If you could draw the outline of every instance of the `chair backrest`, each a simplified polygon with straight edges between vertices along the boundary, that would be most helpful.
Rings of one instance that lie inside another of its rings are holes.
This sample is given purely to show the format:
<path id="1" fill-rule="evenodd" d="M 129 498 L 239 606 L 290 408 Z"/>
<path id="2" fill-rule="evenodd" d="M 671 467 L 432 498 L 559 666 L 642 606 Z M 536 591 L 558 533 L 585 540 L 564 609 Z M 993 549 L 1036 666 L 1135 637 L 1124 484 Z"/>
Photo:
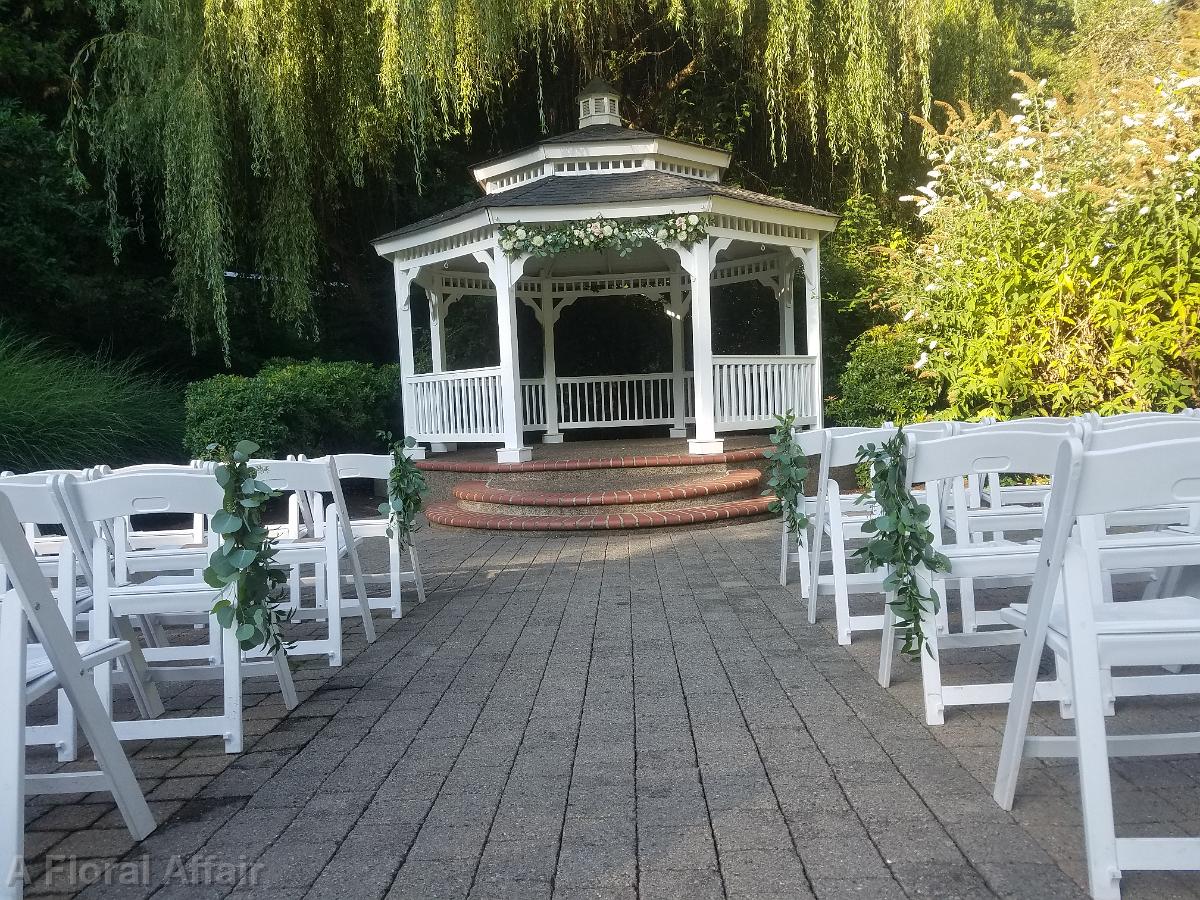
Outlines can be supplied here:
<path id="1" fill-rule="evenodd" d="M 1200 437 L 1200 418 L 1188 416 L 1162 416 L 1133 419 L 1117 427 L 1096 430 L 1089 421 L 1084 421 L 1080 430 L 1085 449 L 1089 451 L 1104 451 L 1145 444 Z"/>
<path id="2" fill-rule="evenodd" d="M 350 479 L 357 478 L 379 480 L 388 480 L 393 464 L 393 460 L 390 454 L 335 454 L 333 458 L 338 478 L 343 479 Z"/>
<path id="3" fill-rule="evenodd" d="M 332 456 L 313 460 L 290 460 L 252 459 L 249 464 L 258 470 L 256 479 L 269 485 L 276 490 L 296 492 L 332 492 L 337 478 Z"/>
<path id="4" fill-rule="evenodd" d="M 1068 435 L 1061 433 L 1003 431 L 996 433 L 989 429 L 982 429 L 965 434 L 921 440 L 917 434 L 906 439 L 907 474 L 911 483 L 924 483 L 969 475 L 1001 472 L 1018 474 L 1051 475 L 1055 469 L 1059 446 Z"/>
<path id="5" fill-rule="evenodd" d="M 23 524 L 60 526 L 64 524 L 64 514 L 51 489 L 52 476 L 42 476 L 39 481 L 27 481 L 22 475 L 17 477 L 0 479 L 0 493 L 6 497 L 19 521 Z"/>
<path id="6" fill-rule="evenodd" d="M 878 428 L 880 429 L 852 430 L 842 433 L 832 433 L 829 446 L 829 468 L 856 464 L 859 448 L 869 443 L 880 443 L 893 439 L 898 429 L 894 428 Z M 904 433 L 921 440 L 942 437 L 951 433 L 956 423 L 939 421 L 903 426 Z"/>
<path id="7" fill-rule="evenodd" d="M 1026 433 L 1045 433 L 1063 435 L 1067 434 L 1075 423 L 1073 419 L 1054 417 L 1039 417 L 1018 419 L 995 422 L 969 429 L 960 428 L 958 433 L 986 433 L 993 434 L 1014 431 Z"/>
<path id="8" fill-rule="evenodd" d="M 1121 427 L 1137 422 L 1171 418 L 1179 414 L 1160 412 L 1135 412 L 1115 414 L 1107 416 L 1102 416 L 1094 412 L 1084 413 L 1081 418 L 1093 427 L 1100 430 L 1116 427 Z"/>
<path id="9" fill-rule="evenodd" d="M 136 515 L 168 513 L 210 515 L 221 508 L 224 497 L 223 491 L 212 475 L 203 471 L 181 467 L 174 471 L 154 471 L 112 475 L 86 481 L 73 476 L 56 476 L 51 487 L 78 523 L 94 523 Z"/>
<path id="10" fill-rule="evenodd" d="M 1200 434 L 1188 438 L 1141 444 L 1108 450 L 1087 450 L 1082 453 L 1078 474 L 1079 488 L 1069 513 L 1076 517 L 1104 514 L 1153 506 L 1200 503 Z"/>

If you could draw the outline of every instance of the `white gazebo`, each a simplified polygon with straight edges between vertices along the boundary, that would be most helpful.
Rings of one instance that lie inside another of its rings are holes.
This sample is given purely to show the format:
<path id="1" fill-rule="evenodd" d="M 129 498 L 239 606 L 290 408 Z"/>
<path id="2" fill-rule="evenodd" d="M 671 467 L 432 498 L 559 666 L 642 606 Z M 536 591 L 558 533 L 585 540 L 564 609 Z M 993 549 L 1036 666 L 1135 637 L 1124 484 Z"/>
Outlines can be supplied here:
<path id="1" fill-rule="evenodd" d="M 691 454 L 721 453 L 723 433 L 771 427 L 776 414 L 794 411 L 798 424 L 821 425 L 820 236 L 833 230 L 837 218 L 830 212 L 721 184 L 730 154 L 622 126 L 617 92 L 597 78 L 581 91 L 579 129 L 478 165 L 472 171 L 485 196 L 378 238 L 373 245 L 394 266 L 405 432 L 437 452 L 465 443 L 500 443 L 499 462 L 527 461 L 526 432 L 541 432 L 543 442 L 560 442 L 568 429 L 648 425 L 668 426 L 673 437 L 683 437 L 694 422 Z M 672 365 L 671 372 L 556 378 L 554 327 L 566 308 L 581 298 L 639 294 L 660 302 L 671 323 Z M 780 343 L 777 355 L 713 355 L 712 288 L 742 282 L 758 282 L 776 294 L 780 319 Z M 654 235 L 657 221 L 695 215 L 704 234 L 695 243 L 652 239 L 624 253 L 578 247 L 548 256 L 512 249 L 510 224 L 540 235 L 555 229 L 577 230 L 597 221 L 617 225 L 639 223 Z M 499 336 L 499 366 L 447 371 L 444 320 L 448 308 L 464 296 L 495 297 Z M 522 379 L 518 368 L 517 303 L 530 305 L 543 331 L 543 378 Z M 410 294 L 415 283 L 428 295 L 433 371 L 415 372 Z M 796 350 L 793 285 L 798 269 L 804 275 L 805 354 Z M 685 324 L 690 317 L 693 371 L 685 371 Z"/>

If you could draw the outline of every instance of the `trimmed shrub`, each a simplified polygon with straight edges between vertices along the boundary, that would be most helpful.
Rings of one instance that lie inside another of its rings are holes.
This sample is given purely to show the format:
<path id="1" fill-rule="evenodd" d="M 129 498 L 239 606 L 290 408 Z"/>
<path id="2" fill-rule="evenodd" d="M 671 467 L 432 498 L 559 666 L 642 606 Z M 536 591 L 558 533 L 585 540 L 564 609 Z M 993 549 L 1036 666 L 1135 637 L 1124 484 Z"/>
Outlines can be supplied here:
<path id="1" fill-rule="evenodd" d="M 847 364 L 841 376 L 839 396 L 827 406 L 828 415 L 839 425 L 873 427 L 886 420 L 902 423 L 929 418 L 939 401 L 938 384 L 930 378 L 920 378 L 913 363 L 922 358 L 922 348 L 915 335 L 907 330 L 893 326 L 878 326 L 867 331 L 853 342 Z"/>
<path id="2" fill-rule="evenodd" d="M 211 442 L 229 445 L 245 438 L 259 444 L 264 454 L 277 456 L 290 453 L 320 454 L 378 449 L 377 432 L 391 428 L 398 406 L 399 366 L 374 366 L 367 363 L 272 360 L 254 377 L 220 375 L 190 384 L 186 394 L 186 449 L 195 456 L 203 456 Z"/>
<path id="3" fill-rule="evenodd" d="M 179 390 L 129 361 L 117 361 L 105 356 L 91 357 L 52 350 L 43 342 L 29 340 L 19 333 L 0 327 L 0 468 L 21 472 L 50 468 L 79 468 L 100 464 L 119 466 L 144 462 L 170 462 L 182 459 L 183 407 Z"/>

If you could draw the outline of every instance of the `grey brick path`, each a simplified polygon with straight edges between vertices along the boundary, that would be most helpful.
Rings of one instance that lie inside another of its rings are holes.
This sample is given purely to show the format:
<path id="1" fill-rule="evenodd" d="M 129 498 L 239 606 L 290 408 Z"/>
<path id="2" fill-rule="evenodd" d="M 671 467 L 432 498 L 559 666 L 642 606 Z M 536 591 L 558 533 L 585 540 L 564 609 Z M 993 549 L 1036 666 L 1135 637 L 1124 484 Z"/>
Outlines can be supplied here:
<path id="1" fill-rule="evenodd" d="M 381 637 L 368 647 L 354 627 L 342 670 L 304 662 L 296 674 L 303 701 L 290 715 L 261 684 L 248 697 L 246 751 L 226 757 L 216 739 L 131 745 L 135 766 L 162 825 L 135 847 L 104 796 L 39 798 L 29 805 L 30 895 L 51 894 L 105 870 L 115 883 L 123 870 L 103 863 L 120 859 L 149 876 L 150 885 L 93 884 L 83 897 L 424 898 L 873 898 L 1080 897 L 1078 808 L 1071 766 L 1040 767 L 1026 778 L 1014 816 L 997 808 L 989 796 L 1000 713 L 953 710 L 944 729 L 925 729 L 914 704 L 914 672 L 901 672 L 891 693 L 878 688 L 871 675 L 879 643 L 864 636 L 849 652 L 836 646 L 825 623 L 810 627 L 798 597 L 777 585 L 777 525 L 763 523 L 704 531 L 580 536 L 500 535 L 428 530 L 419 534 L 432 593 L 400 622 L 376 618 Z M 1126 820 L 1135 828 L 1167 823 L 1179 833 L 1195 833 L 1200 819 L 1200 765 L 1169 759 L 1120 768 Z M 1200 897 L 1197 877 L 1130 875 L 1126 898 Z M 208 686 L 186 688 L 168 700 L 175 709 L 198 709 L 216 699 Z M 92 860 L 73 880 L 65 856 Z"/>

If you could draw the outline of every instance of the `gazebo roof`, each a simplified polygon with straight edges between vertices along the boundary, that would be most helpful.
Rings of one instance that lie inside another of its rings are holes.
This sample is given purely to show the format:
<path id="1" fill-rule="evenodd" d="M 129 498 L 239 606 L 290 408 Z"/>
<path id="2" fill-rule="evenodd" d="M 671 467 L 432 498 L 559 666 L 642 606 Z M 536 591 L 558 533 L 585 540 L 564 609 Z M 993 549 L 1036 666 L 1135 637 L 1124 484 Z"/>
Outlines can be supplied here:
<path id="1" fill-rule="evenodd" d="M 814 207 L 722 184 L 722 176 L 730 162 L 730 153 L 624 126 L 619 114 L 620 97 L 613 87 L 595 79 L 579 94 L 580 128 L 477 164 L 472 170 L 484 196 L 380 236 L 372 242 L 379 254 L 412 261 L 450 258 L 456 249 L 470 250 L 494 236 L 494 226 L 521 221 L 549 223 L 601 217 L 621 219 L 695 213 L 712 216 L 713 234 L 757 242 L 770 237 L 807 246 L 836 225 L 837 215 Z"/>
<path id="2" fill-rule="evenodd" d="M 606 203 L 623 204 L 641 201 L 667 201 L 722 197 L 779 209 L 833 217 L 832 213 L 810 206 L 710 181 L 654 170 L 637 170 L 591 177 L 556 175 L 540 179 L 506 191 L 486 195 L 388 233 L 376 239 L 376 243 L 423 230 L 482 210 Z M 663 213 L 675 211 L 666 208 Z"/>

